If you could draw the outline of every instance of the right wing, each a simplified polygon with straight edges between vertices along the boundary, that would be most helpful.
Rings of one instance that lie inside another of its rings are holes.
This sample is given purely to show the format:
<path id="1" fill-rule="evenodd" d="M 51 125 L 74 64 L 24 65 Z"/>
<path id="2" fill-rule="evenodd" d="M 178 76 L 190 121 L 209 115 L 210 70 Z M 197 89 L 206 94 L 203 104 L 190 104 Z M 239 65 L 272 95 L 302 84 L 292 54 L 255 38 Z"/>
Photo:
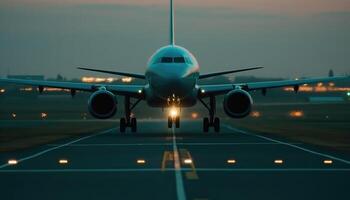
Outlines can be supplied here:
<path id="1" fill-rule="evenodd" d="M 262 67 L 254 67 L 250 68 L 247 68 L 235 70 L 232 70 L 217 72 L 205 74 L 199 76 L 199 79 L 201 79 L 217 76 L 227 74 L 237 73 L 240 72 L 253 70 L 260 69 L 264 68 Z"/>
<path id="2" fill-rule="evenodd" d="M 304 84 L 309 84 L 321 82 L 327 82 L 341 80 L 349 78 L 348 76 L 340 76 L 336 77 L 328 77 L 314 78 L 295 80 L 270 81 L 256 82 L 247 83 L 229 84 L 225 84 L 203 85 L 199 85 L 198 88 L 201 92 L 199 96 L 202 97 L 206 97 L 212 95 L 218 95 L 225 94 L 230 91 L 233 90 L 238 87 L 243 89 L 244 90 L 248 91 L 257 90 L 266 90 L 266 89 L 282 87 L 291 86 L 297 87 Z"/>
<path id="3" fill-rule="evenodd" d="M 144 98 L 143 92 L 144 86 L 145 85 L 122 85 L 96 84 L 84 83 L 64 82 L 48 81 L 36 80 L 14 79 L 0 79 L 0 82 L 14 84 L 23 85 L 27 85 L 40 87 L 57 88 L 75 90 L 91 92 L 93 92 L 97 90 L 102 87 L 104 87 L 109 91 L 115 94 L 120 95 L 133 97 L 138 98 Z"/>

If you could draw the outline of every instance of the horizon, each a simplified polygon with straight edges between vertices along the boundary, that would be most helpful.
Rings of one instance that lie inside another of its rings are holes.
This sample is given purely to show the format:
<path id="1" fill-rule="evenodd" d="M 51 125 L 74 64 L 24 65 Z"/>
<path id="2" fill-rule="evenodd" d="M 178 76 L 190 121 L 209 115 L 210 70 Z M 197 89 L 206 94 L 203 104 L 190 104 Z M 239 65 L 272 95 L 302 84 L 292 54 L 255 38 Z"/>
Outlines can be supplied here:
<path id="1" fill-rule="evenodd" d="M 232 1 L 220 0 L 214 3 L 209 1 L 192 1 L 176 0 L 176 43 L 193 52 L 200 64 L 202 73 L 263 65 L 264 69 L 240 74 L 262 77 L 281 77 L 286 78 L 320 76 L 326 76 L 331 68 L 337 75 L 350 73 L 350 61 L 348 57 L 350 42 L 350 27 L 346 25 L 350 18 L 350 2 L 342 0 L 313 0 L 302 5 L 303 1 L 271 0 L 260 3 L 256 0 L 245 1 L 237 0 Z M 9 73 L 18 75 L 42 74 L 46 77 L 55 77 L 60 74 L 68 78 L 93 75 L 98 77 L 99 74 L 80 71 L 75 67 L 82 66 L 113 70 L 143 73 L 146 68 L 146 62 L 153 52 L 168 43 L 168 1 L 152 0 L 141 2 L 134 0 L 126 2 L 119 0 L 107 0 L 101 1 L 89 0 L 71 1 L 67 0 L 59 2 L 48 0 L 5 0 L 0 3 L 0 24 L 2 28 L 0 38 L 0 76 L 5 76 Z"/>

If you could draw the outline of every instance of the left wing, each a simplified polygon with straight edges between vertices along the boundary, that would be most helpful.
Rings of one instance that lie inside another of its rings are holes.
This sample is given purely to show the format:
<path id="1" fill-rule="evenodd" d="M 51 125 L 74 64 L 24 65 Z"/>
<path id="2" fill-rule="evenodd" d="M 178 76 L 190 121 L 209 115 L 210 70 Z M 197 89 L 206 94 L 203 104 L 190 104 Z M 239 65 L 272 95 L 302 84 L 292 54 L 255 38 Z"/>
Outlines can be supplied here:
<path id="1" fill-rule="evenodd" d="M 321 82 L 327 82 L 340 80 L 345 79 L 350 77 L 347 76 L 340 76 L 336 77 L 330 77 L 312 78 L 308 79 L 292 80 L 273 81 L 257 82 L 247 83 L 229 84 L 207 85 L 199 85 L 198 87 L 200 91 L 199 97 L 204 97 L 214 95 L 219 95 L 224 94 L 238 87 L 239 87 L 247 91 L 258 90 L 263 90 L 265 89 L 282 87 L 291 86 L 297 87 L 304 84 L 309 84 Z"/>
<path id="2" fill-rule="evenodd" d="M 66 82 L 46 81 L 36 80 L 14 79 L 0 79 L 0 83 L 8 83 L 22 85 L 27 85 L 40 87 L 45 88 L 45 87 L 54 88 L 58 88 L 83 91 L 92 92 L 93 92 L 99 89 L 99 88 L 104 87 L 109 91 L 113 93 L 118 95 L 129 96 L 137 98 L 143 98 L 143 93 L 144 85 L 119 85 L 97 84 L 82 83 Z"/>

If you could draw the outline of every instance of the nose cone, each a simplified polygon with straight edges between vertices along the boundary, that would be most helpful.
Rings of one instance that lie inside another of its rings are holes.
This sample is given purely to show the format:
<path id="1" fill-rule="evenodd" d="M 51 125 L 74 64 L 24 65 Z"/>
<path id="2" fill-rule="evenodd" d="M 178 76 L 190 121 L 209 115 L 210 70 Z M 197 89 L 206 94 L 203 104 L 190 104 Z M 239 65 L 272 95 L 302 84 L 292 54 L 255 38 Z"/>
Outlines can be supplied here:
<path id="1" fill-rule="evenodd" d="M 162 69 L 156 70 L 153 71 L 150 77 L 150 84 L 153 89 L 159 97 L 166 98 L 170 97 L 174 94 L 179 97 L 186 96 L 191 93 L 195 84 L 195 79 L 192 75 L 191 71 L 184 67 L 180 67 L 176 68 L 177 67 L 173 65 L 165 68 L 163 65 Z"/>

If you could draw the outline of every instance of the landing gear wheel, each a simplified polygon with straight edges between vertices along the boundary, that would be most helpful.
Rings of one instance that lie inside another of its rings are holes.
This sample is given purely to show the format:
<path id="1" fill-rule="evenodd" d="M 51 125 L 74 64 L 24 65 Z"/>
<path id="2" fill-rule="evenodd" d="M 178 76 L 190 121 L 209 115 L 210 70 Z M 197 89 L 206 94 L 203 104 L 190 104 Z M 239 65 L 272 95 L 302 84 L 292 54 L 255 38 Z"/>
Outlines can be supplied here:
<path id="1" fill-rule="evenodd" d="M 175 123 L 177 129 L 178 128 L 180 127 L 180 118 L 178 115 L 175 119 Z"/>
<path id="2" fill-rule="evenodd" d="M 214 123 L 213 124 L 215 132 L 220 132 L 220 120 L 217 116 L 214 120 Z"/>
<path id="3" fill-rule="evenodd" d="M 206 116 L 204 119 L 203 117 L 203 130 L 204 132 L 208 132 L 209 130 L 209 120 Z"/>
<path id="4" fill-rule="evenodd" d="M 125 118 L 121 118 L 120 121 L 120 132 L 123 133 L 125 132 L 126 128 L 126 119 Z"/>
<path id="5" fill-rule="evenodd" d="M 168 128 L 172 128 L 173 122 L 172 117 L 169 116 L 168 119 Z"/>
<path id="6" fill-rule="evenodd" d="M 132 132 L 136 132 L 137 130 L 137 122 L 136 118 L 131 118 L 131 130 Z"/>

